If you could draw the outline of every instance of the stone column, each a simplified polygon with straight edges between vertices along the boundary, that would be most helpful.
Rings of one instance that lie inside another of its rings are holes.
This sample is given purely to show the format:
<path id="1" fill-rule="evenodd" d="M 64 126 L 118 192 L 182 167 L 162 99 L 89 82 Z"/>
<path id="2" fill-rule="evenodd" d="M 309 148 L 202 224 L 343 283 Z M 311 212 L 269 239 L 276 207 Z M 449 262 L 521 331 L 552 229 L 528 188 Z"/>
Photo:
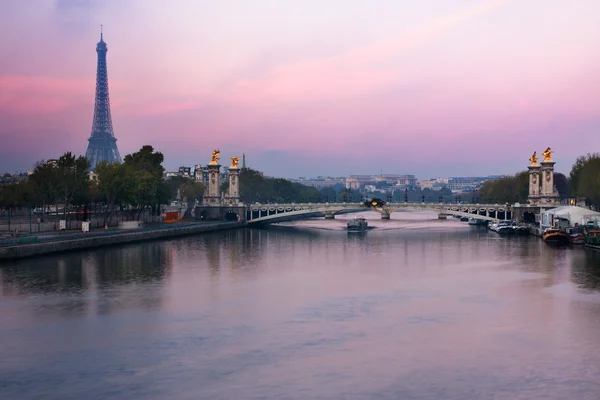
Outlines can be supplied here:
<path id="1" fill-rule="evenodd" d="M 221 201 L 220 184 L 220 164 L 216 163 L 212 163 L 208 165 L 209 177 L 207 192 L 207 194 L 204 198 L 205 205 L 214 206 L 219 206 Z"/>
<path id="2" fill-rule="evenodd" d="M 233 164 L 229 169 L 229 195 L 228 199 L 230 204 L 238 206 L 239 202 L 240 195 L 239 192 L 239 176 L 240 170 L 236 165 L 234 168 Z"/>
<path id="3" fill-rule="evenodd" d="M 541 164 L 541 176 L 542 180 L 541 185 L 541 196 L 554 196 L 554 188 L 553 177 L 554 167 L 555 161 L 543 161 Z"/>
<path id="4" fill-rule="evenodd" d="M 538 203 L 540 198 L 540 165 L 531 165 L 528 167 L 529 171 L 529 195 L 528 197 L 530 204 L 534 205 Z"/>

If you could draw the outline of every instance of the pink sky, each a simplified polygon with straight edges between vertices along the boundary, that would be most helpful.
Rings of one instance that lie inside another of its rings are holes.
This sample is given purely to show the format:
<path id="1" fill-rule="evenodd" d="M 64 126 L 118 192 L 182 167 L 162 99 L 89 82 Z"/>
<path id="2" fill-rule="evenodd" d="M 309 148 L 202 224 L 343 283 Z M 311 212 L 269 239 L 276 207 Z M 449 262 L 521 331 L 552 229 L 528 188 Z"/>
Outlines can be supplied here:
<path id="1" fill-rule="evenodd" d="M 272 175 L 289 177 L 362 173 L 413 173 L 419 177 L 502 174 L 523 170 L 531 153 L 552 146 L 558 171 L 568 173 L 576 156 L 599 150 L 600 106 L 600 27 L 595 16 L 600 15 L 600 2 L 593 0 L 379 0 L 288 0 L 161 1 L 157 0 L 32 0 L 3 6 L 0 23 L 0 171 L 28 170 L 37 160 L 57 157 L 65 151 L 85 154 L 92 121 L 95 84 L 96 52 L 100 24 L 104 25 L 114 129 L 122 156 L 150 144 L 165 154 L 167 169 L 208 162 L 212 148 L 220 148 L 224 159 L 246 152 L 249 165 Z"/>

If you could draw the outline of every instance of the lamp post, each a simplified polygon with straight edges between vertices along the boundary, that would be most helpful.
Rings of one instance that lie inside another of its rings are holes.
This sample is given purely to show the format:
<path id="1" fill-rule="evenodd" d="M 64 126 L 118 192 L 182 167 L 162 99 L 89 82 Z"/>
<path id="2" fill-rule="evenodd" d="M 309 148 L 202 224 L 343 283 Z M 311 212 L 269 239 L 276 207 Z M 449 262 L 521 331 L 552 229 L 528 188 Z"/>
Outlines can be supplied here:
<path id="1" fill-rule="evenodd" d="M 405 188 L 405 193 L 404 200 L 406 204 L 408 201 L 408 188 Z"/>

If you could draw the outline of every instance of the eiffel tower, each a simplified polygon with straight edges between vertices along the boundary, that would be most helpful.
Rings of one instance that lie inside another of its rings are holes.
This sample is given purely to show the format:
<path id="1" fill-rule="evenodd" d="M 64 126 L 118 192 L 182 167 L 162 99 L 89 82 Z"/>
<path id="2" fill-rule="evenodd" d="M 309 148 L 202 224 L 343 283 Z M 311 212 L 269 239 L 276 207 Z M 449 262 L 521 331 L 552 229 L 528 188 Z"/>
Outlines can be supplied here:
<path id="1" fill-rule="evenodd" d="M 101 29 L 100 43 L 98 42 L 96 49 L 98 55 L 95 103 L 92 130 L 86 153 L 86 157 L 90 163 L 90 169 L 94 170 L 96 165 L 102 161 L 122 163 L 122 161 L 116 143 L 117 139 L 114 136 L 110 109 L 106 58 L 107 46 L 103 39 L 103 34 Z"/>

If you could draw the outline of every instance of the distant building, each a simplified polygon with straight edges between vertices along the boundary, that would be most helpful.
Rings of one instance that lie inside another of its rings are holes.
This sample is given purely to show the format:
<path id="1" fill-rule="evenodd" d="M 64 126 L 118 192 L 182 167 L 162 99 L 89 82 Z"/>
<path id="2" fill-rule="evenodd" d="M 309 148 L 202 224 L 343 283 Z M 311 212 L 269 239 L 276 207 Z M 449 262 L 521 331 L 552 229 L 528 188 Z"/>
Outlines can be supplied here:
<path id="1" fill-rule="evenodd" d="M 351 175 L 345 179 L 345 185 L 346 189 L 359 189 L 366 185 L 374 185 L 376 182 L 374 176 L 370 175 Z"/>
<path id="2" fill-rule="evenodd" d="M 417 186 L 417 180 L 414 175 L 409 175 L 387 174 L 382 174 L 375 177 L 375 182 L 384 182 L 395 186 L 408 187 Z"/>
<path id="3" fill-rule="evenodd" d="M 423 190 L 424 189 L 439 190 L 443 188 L 448 186 L 448 178 L 434 178 L 432 179 L 420 180 L 422 181 L 418 182 L 418 186 Z"/>
<path id="4" fill-rule="evenodd" d="M 493 180 L 497 180 L 500 176 L 488 176 L 486 177 L 452 177 L 448 179 L 448 188 L 453 192 L 466 192 L 480 189 L 485 181 Z"/>
<path id="5" fill-rule="evenodd" d="M 180 168 L 179 166 L 178 172 L 179 176 L 190 178 L 192 177 L 191 168 L 192 167 L 188 167 L 182 166 Z"/>
<path id="6" fill-rule="evenodd" d="M 347 179 L 343 177 L 324 177 L 320 176 L 316 178 L 309 179 L 302 177 L 294 181 L 301 184 L 319 189 L 326 187 L 334 186 L 338 184 L 344 185 Z"/>

